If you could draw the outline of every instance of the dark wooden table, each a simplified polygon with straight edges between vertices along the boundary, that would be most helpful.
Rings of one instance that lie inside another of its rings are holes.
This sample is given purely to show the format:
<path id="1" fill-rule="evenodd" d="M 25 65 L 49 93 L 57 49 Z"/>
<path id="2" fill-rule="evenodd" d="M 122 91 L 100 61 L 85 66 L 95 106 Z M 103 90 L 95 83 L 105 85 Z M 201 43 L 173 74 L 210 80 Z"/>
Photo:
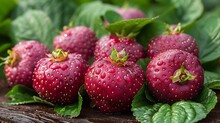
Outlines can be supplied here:
<path id="1" fill-rule="evenodd" d="M 0 122 L 9 122 L 28 123 L 35 122 L 39 123 L 43 123 L 47 122 L 48 123 L 61 122 L 68 123 L 66 122 L 83 123 L 88 123 L 92 122 L 97 123 L 133 123 L 137 122 L 134 117 L 133 117 L 131 112 L 126 113 L 122 114 L 119 113 L 115 114 L 105 114 L 100 112 L 95 109 L 89 108 L 90 107 L 86 104 L 83 105 L 83 109 L 79 117 L 75 118 L 63 117 L 59 115 L 54 113 L 53 108 L 48 106 L 38 104 L 26 105 L 21 105 L 15 106 L 7 105 L 0 103 Z M 218 103 L 215 108 L 215 109 L 211 111 L 207 117 L 203 120 L 199 122 L 203 123 L 215 123 L 219 122 L 220 123 L 220 103 Z M 0 102 L 4 102 L 8 100 L 4 95 L 8 92 L 10 88 L 5 81 L 0 80 Z M 218 101 L 220 101 L 220 91 L 218 93 L 217 91 L 218 98 L 219 96 Z"/>

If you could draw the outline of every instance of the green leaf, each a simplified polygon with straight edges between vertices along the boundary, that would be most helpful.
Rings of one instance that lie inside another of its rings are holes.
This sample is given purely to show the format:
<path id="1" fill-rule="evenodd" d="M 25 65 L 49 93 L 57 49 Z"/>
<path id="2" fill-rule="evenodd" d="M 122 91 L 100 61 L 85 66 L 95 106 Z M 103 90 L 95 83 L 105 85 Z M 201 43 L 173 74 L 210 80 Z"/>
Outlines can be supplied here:
<path id="1" fill-rule="evenodd" d="M 138 33 L 139 35 L 140 30 L 146 25 L 150 23 L 157 18 L 139 18 L 137 19 L 124 20 L 117 22 L 113 23 L 106 26 L 106 31 L 107 29 L 110 33 L 115 34 L 120 36 L 129 37 L 135 37 Z"/>
<path id="2" fill-rule="evenodd" d="M 213 61 L 219 58 L 220 56 L 220 19 L 219 15 L 211 14 L 203 17 L 197 22 L 187 29 L 185 32 L 193 36 L 196 40 L 198 44 L 200 53 L 200 55 L 199 53 L 200 59 L 203 64 L 209 62 Z"/>
<path id="3" fill-rule="evenodd" d="M 110 10 L 106 12 L 104 16 L 104 17 L 109 23 L 113 23 L 119 21 L 123 20 L 122 19 L 122 17 L 117 13 L 114 11 Z"/>
<path id="4" fill-rule="evenodd" d="M 208 84 L 207 82 L 205 86 L 211 89 L 218 89 L 219 91 L 220 87 L 220 78 L 219 80 L 214 80 L 208 82 Z"/>
<path id="5" fill-rule="evenodd" d="M 16 4 L 16 0 L 1 0 L 0 3 L 0 22 L 4 19 L 15 6 Z"/>
<path id="6" fill-rule="evenodd" d="M 146 25 L 141 31 L 137 37 L 137 41 L 145 47 L 146 47 L 146 44 L 155 36 L 162 34 L 166 31 L 167 27 L 167 26 L 164 22 L 156 20 Z"/>
<path id="7" fill-rule="evenodd" d="M 178 16 L 180 20 L 178 21 L 184 24 L 189 23 L 194 21 L 202 15 L 203 11 L 204 8 L 202 3 L 201 0 L 171 0 L 175 7 L 176 7 L 176 10 L 177 18 Z"/>
<path id="8" fill-rule="evenodd" d="M 217 97 L 215 92 L 210 89 L 209 89 L 206 87 L 204 87 L 204 88 L 200 94 L 199 94 L 195 100 L 197 102 L 203 104 L 207 111 L 208 112 L 209 112 L 214 108 L 217 103 Z"/>
<path id="9" fill-rule="evenodd" d="M 145 92 L 146 86 L 144 85 L 135 96 L 132 102 L 132 109 L 130 110 L 134 110 L 136 108 L 144 106 L 149 102 L 146 100 Z"/>
<path id="10" fill-rule="evenodd" d="M 152 122 L 152 117 L 158 110 L 162 104 L 160 103 L 158 103 L 154 105 L 150 104 L 148 100 L 146 99 L 145 92 L 146 86 L 143 86 L 140 90 L 135 96 L 133 100 L 131 105 L 132 105 L 131 111 L 132 111 L 134 116 L 135 116 L 137 120 L 142 122 L 143 123 L 147 123 Z"/>
<path id="11" fill-rule="evenodd" d="M 18 17 L 22 15 L 26 12 L 30 10 L 40 10 L 44 12 L 49 16 L 53 23 L 53 26 L 62 30 L 63 26 L 67 25 L 69 21 L 75 10 L 76 6 L 73 1 L 67 0 L 19 0 L 19 2 L 16 8 L 12 14 L 14 18 Z"/>
<path id="12" fill-rule="evenodd" d="M 153 104 L 148 101 L 147 100 L 145 96 L 144 89 L 143 87 L 134 98 L 132 102 L 132 111 L 137 120 L 143 123 L 162 123 L 160 122 L 167 123 L 176 123 L 178 120 L 178 123 L 187 123 L 196 122 L 206 117 L 209 112 L 214 108 L 217 102 L 217 97 L 215 93 L 210 89 L 204 87 L 202 91 L 195 100 L 196 101 L 179 101 L 173 104 L 172 105 L 159 103 Z"/>
<path id="13" fill-rule="evenodd" d="M 0 45 L 0 54 L 1 54 L 12 46 L 12 43 L 4 43 Z"/>
<path id="14" fill-rule="evenodd" d="M 80 93 L 78 93 L 78 101 L 73 104 L 65 106 L 55 106 L 55 109 L 54 109 L 56 113 L 57 113 L 64 116 L 76 117 L 79 116 L 82 108 L 82 105 L 83 99 Z"/>
<path id="15" fill-rule="evenodd" d="M 102 3 L 99 1 L 95 1 L 97 2 L 93 2 L 86 4 L 84 4 L 78 8 L 77 9 L 74 14 L 73 18 L 70 23 L 72 23 L 76 26 L 83 25 L 89 27 L 94 31 L 95 31 L 98 38 L 102 37 L 104 35 L 109 33 L 105 30 L 103 20 L 102 21 L 101 16 L 104 16 L 105 13 L 110 10 L 114 10 L 116 7 L 112 5 Z"/>
<path id="16" fill-rule="evenodd" d="M 138 65 L 142 68 L 145 73 L 146 71 L 147 66 L 150 61 L 150 59 L 148 58 L 144 58 L 146 59 L 139 59 L 137 62 Z"/>
<path id="17" fill-rule="evenodd" d="M 0 34 L 2 35 L 9 36 L 10 31 L 11 21 L 10 19 L 8 19 L 4 20 L 4 21 L 0 23 Z"/>
<path id="18" fill-rule="evenodd" d="M 55 105 L 51 103 L 38 97 L 38 95 L 34 90 L 22 85 L 15 85 L 5 96 L 11 99 L 10 101 L 4 102 L 5 104 L 14 105 L 26 104 L 33 103 L 39 103 L 46 104 L 52 106 L 53 106 Z"/>
<path id="19" fill-rule="evenodd" d="M 54 106 L 54 104 L 45 100 L 44 100 L 41 98 L 37 96 L 33 96 L 33 98 L 35 102 L 35 103 L 39 103 L 46 104 L 52 106 Z"/>
<path id="20" fill-rule="evenodd" d="M 37 93 L 33 90 L 22 85 L 15 85 L 5 96 L 9 98 L 11 98 L 11 100 L 7 102 L 4 103 L 12 105 L 26 104 L 31 103 L 35 103 L 35 99 L 34 101 L 33 96 L 37 96 Z"/>
<path id="21" fill-rule="evenodd" d="M 52 49 L 53 38 L 55 34 L 53 33 L 54 29 L 52 23 L 50 19 L 46 14 L 41 11 L 34 10 L 32 11 L 28 11 L 23 15 L 19 17 L 15 20 L 12 22 L 11 29 L 11 37 L 15 43 L 17 43 L 23 40 L 38 40 L 45 44 L 47 46 Z"/>
<path id="22" fill-rule="evenodd" d="M 166 0 L 168 1 L 157 0 L 158 4 L 154 5 L 153 3 L 151 6 L 151 7 L 148 12 L 149 14 L 153 13 L 154 16 L 160 16 L 160 20 L 161 20 L 168 23 L 169 24 L 173 24 L 182 23 L 182 25 L 187 25 L 193 22 L 199 18 L 202 15 L 204 8 L 202 3 L 201 0 Z"/>
<path id="23" fill-rule="evenodd" d="M 220 74 L 208 71 L 205 71 L 204 74 L 204 83 L 206 87 L 209 83 L 210 85 L 210 82 L 214 81 L 218 80 L 216 81 L 220 80 Z"/>
<path id="24" fill-rule="evenodd" d="M 204 6 L 206 10 L 211 10 L 216 8 L 220 6 L 220 1 L 218 0 L 202 0 Z"/>

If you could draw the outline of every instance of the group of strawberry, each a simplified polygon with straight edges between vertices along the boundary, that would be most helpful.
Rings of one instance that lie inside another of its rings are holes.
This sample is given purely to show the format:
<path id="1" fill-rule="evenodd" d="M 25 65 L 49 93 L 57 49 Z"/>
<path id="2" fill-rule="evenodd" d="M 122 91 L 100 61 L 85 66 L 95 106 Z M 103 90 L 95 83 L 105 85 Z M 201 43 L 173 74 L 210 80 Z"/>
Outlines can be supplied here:
<path id="1" fill-rule="evenodd" d="M 134 38 L 130 38 L 113 35 L 108 35 L 104 36 L 98 40 L 95 33 L 90 29 L 84 26 L 80 26 L 71 28 L 65 28 L 63 32 L 54 39 L 53 45 L 55 50 L 50 53 L 49 49 L 38 41 L 23 41 L 19 43 L 9 51 L 9 55 L 5 60 L 5 74 L 10 85 L 22 84 L 35 89 L 39 96 L 46 100 L 56 104 L 66 105 L 72 103 L 77 100 L 79 87 L 84 84 L 85 89 L 90 98 L 97 108 L 103 112 L 119 112 L 129 110 L 133 98 L 145 83 L 145 79 L 150 92 L 158 102 L 171 103 L 181 100 L 191 100 L 199 93 L 203 85 L 204 74 L 203 69 L 198 58 L 199 50 L 194 38 L 180 31 L 179 25 L 174 25 L 169 28 L 166 33 L 155 37 L 152 40 L 147 46 L 147 51 Z M 141 59 L 149 57 L 151 60 L 146 69 L 146 76 L 143 70 L 136 62 Z M 137 10 L 128 10 L 133 12 L 135 16 L 129 15 L 123 15 L 123 10 L 117 10 L 120 15 L 125 19 L 144 17 L 144 14 L 137 14 Z M 94 61 L 91 66 L 88 66 L 88 60 L 94 56 Z M 127 14 L 130 12 L 124 12 Z"/>

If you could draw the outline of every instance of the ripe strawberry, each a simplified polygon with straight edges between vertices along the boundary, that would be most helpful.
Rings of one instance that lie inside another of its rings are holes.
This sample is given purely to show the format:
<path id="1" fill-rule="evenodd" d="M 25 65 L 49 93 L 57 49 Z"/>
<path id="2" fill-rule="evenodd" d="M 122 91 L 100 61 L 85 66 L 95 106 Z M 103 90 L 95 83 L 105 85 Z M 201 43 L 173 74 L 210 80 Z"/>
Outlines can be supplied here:
<path id="1" fill-rule="evenodd" d="M 64 28 L 64 30 L 61 34 L 56 37 L 55 38 L 53 44 L 54 48 L 60 48 L 70 53 L 77 53 L 82 55 L 82 56 L 85 60 L 89 60 L 93 55 L 94 54 L 95 42 L 97 41 L 96 34 L 90 29 L 84 26 L 80 26 L 76 27 L 68 29 Z"/>
<path id="2" fill-rule="evenodd" d="M 60 49 L 56 49 L 56 50 L 51 53 L 53 54 L 47 55 L 50 57 L 40 59 L 38 62 L 34 71 L 33 78 L 33 87 L 38 94 L 43 98 L 53 103 L 62 105 L 71 103 L 77 100 L 78 95 L 78 91 L 80 87 L 83 83 L 84 77 L 84 75 L 87 69 L 87 64 L 80 54 L 77 54 L 73 53 L 73 54 L 65 52 Z"/>
<path id="3" fill-rule="evenodd" d="M 49 53 L 49 49 L 41 43 L 37 41 L 31 40 L 27 41 L 23 41 L 15 45 L 12 49 L 8 51 L 9 56 L 6 58 L 5 59 L 5 66 L 4 71 L 7 79 L 10 86 L 13 86 L 17 84 L 21 84 L 30 87 L 32 87 L 32 75 L 36 64 L 38 60 L 44 57 L 46 57 L 46 54 Z"/>
<path id="4" fill-rule="evenodd" d="M 124 111 L 129 109 L 133 98 L 142 86 L 144 83 L 144 73 L 142 69 L 136 64 L 135 63 L 130 61 L 126 61 L 128 56 L 127 54 L 125 57 L 125 53 L 123 49 L 121 52 L 117 53 L 117 51 L 113 49 L 113 53 L 111 54 L 110 58 L 106 58 L 101 60 L 96 61 L 91 65 L 86 74 L 85 79 L 85 88 L 90 98 L 97 108 L 103 112 L 117 112 Z"/>
<path id="5" fill-rule="evenodd" d="M 146 76 L 148 84 L 149 89 L 150 91 L 158 102 L 162 102 L 171 104 L 177 101 L 184 100 L 190 100 L 196 97 L 202 88 L 203 87 L 204 77 L 204 72 L 199 60 L 197 57 L 187 52 L 180 50 L 175 49 L 171 49 L 163 52 L 154 57 L 150 62 L 147 67 L 146 72 Z"/>
<path id="6" fill-rule="evenodd" d="M 147 47 L 147 53 L 148 57 L 152 58 L 161 52 L 162 52 L 169 49 L 176 49 L 183 50 L 187 52 L 191 53 L 198 57 L 199 55 L 199 51 L 198 46 L 194 38 L 191 36 L 182 32 L 181 33 L 181 29 L 180 25 L 176 25 L 178 26 L 171 26 L 166 33 L 168 34 L 165 34 L 159 35 L 153 38 L 150 42 Z"/>
<path id="7" fill-rule="evenodd" d="M 113 47 L 118 51 L 125 50 L 125 52 L 129 54 L 129 58 L 128 59 L 129 61 L 133 61 L 135 62 L 142 58 L 145 58 L 145 51 L 143 47 L 139 44 L 137 43 L 135 39 L 131 39 L 124 37 L 125 38 L 120 38 L 116 36 L 112 35 L 108 35 L 110 36 L 105 36 L 100 39 L 96 44 L 95 51 L 94 55 L 96 60 L 108 57 L 111 53 Z"/>
<path id="8" fill-rule="evenodd" d="M 121 15 L 124 20 L 132 19 L 139 18 L 145 18 L 145 15 L 141 10 L 133 8 L 129 8 L 125 9 L 123 8 L 119 8 L 115 10 L 119 15 Z"/>

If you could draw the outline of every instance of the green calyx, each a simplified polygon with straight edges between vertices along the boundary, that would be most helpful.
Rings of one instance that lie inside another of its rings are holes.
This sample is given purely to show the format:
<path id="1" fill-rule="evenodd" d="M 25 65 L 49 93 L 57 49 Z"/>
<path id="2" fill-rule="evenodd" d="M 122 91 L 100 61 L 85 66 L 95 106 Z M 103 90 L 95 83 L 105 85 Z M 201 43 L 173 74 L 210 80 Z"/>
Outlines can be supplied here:
<path id="1" fill-rule="evenodd" d="M 127 34 L 126 35 L 126 31 L 122 30 L 123 31 L 119 34 L 120 33 L 115 33 L 116 36 L 120 38 L 126 38 L 124 37 L 131 39 L 132 39 L 138 35 L 139 33 L 140 32 L 132 33 L 134 32 Z"/>
<path id="2" fill-rule="evenodd" d="M 167 25 L 167 29 L 166 34 L 178 34 L 182 32 L 181 24 L 179 23 L 176 25 L 174 25 L 170 26 L 172 25 Z"/>
<path id="3" fill-rule="evenodd" d="M 118 52 L 114 49 L 116 48 L 112 48 L 112 52 L 110 56 L 110 61 L 114 64 L 120 66 L 124 66 L 126 61 L 127 61 L 128 57 L 128 53 L 127 55 L 124 49 L 122 51 Z"/>
<path id="4" fill-rule="evenodd" d="M 129 9 L 130 7 L 129 3 L 128 2 L 124 2 L 122 6 L 122 9 Z"/>
<path id="5" fill-rule="evenodd" d="M 0 66 L 4 64 L 6 64 L 12 67 L 12 66 L 16 65 L 19 58 L 17 53 L 11 50 L 8 50 L 7 53 L 9 54 L 8 57 L 4 58 L 0 57 L 0 59 L 4 61 L 5 62 L 0 63 Z"/>
<path id="6" fill-rule="evenodd" d="M 181 69 L 177 69 L 172 77 L 171 75 L 170 78 L 174 84 L 175 83 L 178 82 L 182 84 L 186 83 L 188 80 L 194 80 L 195 78 L 196 77 L 191 74 L 190 73 L 189 71 L 184 68 L 184 64 L 182 64 L 180 68 Z"/>
<path id="7" fill-rule="evenodd" d="M 52 59 L 50 60 L 52 60 L 56 62 L 60 62 L 66 60 L 68 57 L 68 53 L 63 51 L 62 49 L 57 48 L 57 49 L 53 51 L 51 55 L 48 56 Z"/>

